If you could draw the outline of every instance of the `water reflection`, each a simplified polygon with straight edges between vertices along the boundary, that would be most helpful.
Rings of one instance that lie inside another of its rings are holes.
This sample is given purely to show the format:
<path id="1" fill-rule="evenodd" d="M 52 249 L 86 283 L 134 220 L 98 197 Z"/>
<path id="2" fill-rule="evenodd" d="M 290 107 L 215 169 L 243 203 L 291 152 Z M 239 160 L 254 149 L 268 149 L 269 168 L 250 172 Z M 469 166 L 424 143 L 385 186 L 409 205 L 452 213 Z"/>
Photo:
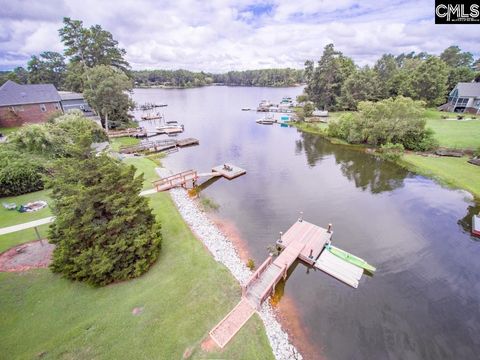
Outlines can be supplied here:
<path id="1" fill-rule="evenodd" d="M 478 205 L 469 205 L 467 209 L 467 213 L 464 217 L 459 220 L 458 221 L 458 225 L 462 228 L 464 232 L 469 233 L 471 233 L 472 229 L 472 219 L 473 215 L 478 215 L 480 212 L 480 204 L 476 204 Z M 472 240 L 480 242 L 480 237 L 478 237 L 471 235 Z"/>
<path id="2" fill-rule="evenodd" d="M 299 153 L 304 150 L 309 166 L 313 167 L 319 162 L 327 156 L 333 155 L 343 174 L 349 180 L 353 182 L 358 189 L 367 190 L 374 194 L 394 190 L 403 186 L 404 179 L 408 176 L 409 172 L 402 168 L 379 158 L 375 156 L 368 156 L 364 154 L 363 149 L 353 149 L 350 147 L 339 145 L 335 145 L 317 135 L 313 134 L 300 132 L 301 140 L 296 141 L 295 152 Z"/>
<path id="3" fill-rule="evenodd" d="M 250 258 L 261 264 L 268 254 L 267 247 L 275 241 L 279 231 L 285 231 L 298 216 L 298 211 L 304 211 L 305 219 L 319 225 L 334 224 L 334 243 L 376 265 L 378 269 L 374 278 L 364 276 L 358 290 L 351 289 L 322 272 L 306 268 L 303 264 L 292 268 L 287 281 L 280 285 L 275 296 L 277 301 L 291 299 L 296 306 L 295 317 L 318 353 L 325 353 L 329 359 L 475 359 L 480 352 L 480 313 L 478 305 L 480 298 L 480 248 L 478 241 L 470 241 L 470 216 L 480 209 L 463 192 L 446 189 L 429 179 L 413 175 L 394 165 L 348 147 L 334 145 L 316 135 L 300 133 L 294 128 L 258 125 L 254 122 L 259 116 L 254 112 L 241 112 L 241 107 L 253 107 L 262 99 L 277 100 L 287 95 L 293 97 L 302 91 L 298 88 L 284 89 L 210 87 L 199 89 L 180 90 L 144 89 L 135 91 L 136 102 L 165 102 L 170 105 L 164 110 L 167 117 L 185 123 L 185 132 L 180 136 L 199 138 L 200 146 L 182 150 L 161 160 L 174 171 L 193 169 L 203 172 L 227 161 L 246 169 L 248 174 L 231 181 L 220 179 L 207 187 L 201 187 L 205 195 L 220 205 L 218 216 L 235 223 L 240 237 L 247 243 Z"/>

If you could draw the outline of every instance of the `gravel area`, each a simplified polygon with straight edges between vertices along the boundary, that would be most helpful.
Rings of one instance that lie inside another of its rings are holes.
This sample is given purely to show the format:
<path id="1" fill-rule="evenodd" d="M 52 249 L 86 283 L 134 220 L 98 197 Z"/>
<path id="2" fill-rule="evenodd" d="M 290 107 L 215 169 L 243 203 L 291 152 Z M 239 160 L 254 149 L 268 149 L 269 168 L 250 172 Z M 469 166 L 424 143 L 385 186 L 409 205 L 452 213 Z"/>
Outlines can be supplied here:
<path id="1" fill-rule="evenodd" d="M 190 199 L 186 191 L 180 187 L 170 190 L 171 196 L 179 211 L 182 216 L 191 229 L 209 250 L 217 261 L 225 265 L 231 272 L 236 279 L 243 285 L 247 282 L 252 273 L 240 259 L 236 250 L 231 241 L 219 231 L 217 227 L 213 224 L 204 212 L 200 210 L 194 201 Z M 289 341 L 288 334 L 282 330 L 280 323 L 276 319 L 274 311 L 268 302 L 265 302 L 259 314 L 265 326 L 267 336 L 273 351 L 274 356 L 278 360 L 302 359 L 301 355 L 293 345 Z M 157 172 L 162 177 L 171 175 L 171 172 L 166 169 L 158 168 Z"/>

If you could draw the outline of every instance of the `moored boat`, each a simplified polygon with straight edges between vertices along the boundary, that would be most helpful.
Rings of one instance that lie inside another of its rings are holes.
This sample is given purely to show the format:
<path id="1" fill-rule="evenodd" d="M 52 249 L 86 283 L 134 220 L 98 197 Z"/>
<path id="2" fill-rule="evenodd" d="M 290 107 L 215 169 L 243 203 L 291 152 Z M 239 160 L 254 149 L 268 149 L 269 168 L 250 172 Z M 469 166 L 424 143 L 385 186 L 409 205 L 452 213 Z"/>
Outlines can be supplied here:
<path id="1" fill-rule="evenodd" d="M 325 247 L 329 252 L 345 261 L 346 261 L 356 266 L 364 269 L 372 273 L 376 271 L 375 267 L 369 264 L 364 260 L 352 254 L 351 254 L 344 250 L 338 248 L 330 244 Z"/>
<path id="2" fill-rule="evenodd" d="M 472 234 L 480 237 L 480 214 L 478 215 L 473 215 L 472 220 Z"/>

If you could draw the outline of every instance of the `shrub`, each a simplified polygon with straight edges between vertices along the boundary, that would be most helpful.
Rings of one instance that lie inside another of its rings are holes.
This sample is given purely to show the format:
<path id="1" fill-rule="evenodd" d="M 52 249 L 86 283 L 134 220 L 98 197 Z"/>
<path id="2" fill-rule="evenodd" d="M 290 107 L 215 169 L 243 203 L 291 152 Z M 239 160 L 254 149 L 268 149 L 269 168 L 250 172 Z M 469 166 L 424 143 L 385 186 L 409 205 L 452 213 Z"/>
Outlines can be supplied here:
<path id="1" fill-rule="evenodd" d="M 380 156 L 381 157 L 386 160 L 395 162 L 395 161 L 399 160 L 404 153 L 404 148 L 402 144 L 398 144 L 386 143 L 379 148 L 378 152 Z"/>
<path id="2" fill-rule="evenodd" d="M 253 259 L 249 258 L 246 265 L 248 269 L 249 268 L 252 272 L 255 268 L 255 264 Z"/>
<path id="3" fill-rule="evenodd" d="M 8 149 L 2 149 L 0 152 L 0 196 L 14 196 L 43 189 L 44 186 L 42 177 L 45 172 L 45 169 L 41 163 L 41 162 L 30 159 L 17 151 Z"/>

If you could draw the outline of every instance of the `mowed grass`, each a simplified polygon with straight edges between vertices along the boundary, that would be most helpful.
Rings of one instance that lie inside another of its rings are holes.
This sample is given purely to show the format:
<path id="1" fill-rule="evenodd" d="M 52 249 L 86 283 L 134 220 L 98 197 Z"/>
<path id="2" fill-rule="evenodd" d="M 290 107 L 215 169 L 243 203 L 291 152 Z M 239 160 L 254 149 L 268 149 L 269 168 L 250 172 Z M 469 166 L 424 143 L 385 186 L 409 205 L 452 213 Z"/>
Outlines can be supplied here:
<path id="1" fill-rule="evenodd" d="M 0 273 L 0 308 L 2 313 L 0 323 L 0 337 L 2 341 L 2 357 L 6 359 L 30 359 L 40 357 L 47 359 L 63 358 L 68 359 L 181 359 L 186 349 L 191 349 L 194 358 L 199 357 L 238 359 L 272 359 L 271 350 L 259 318 L 255 315 L 223 352 L 205 353 L 200 350 L 200 342 L 216 324 L 230 311 L 240 298 L 240 288 L 226 268 L 216 262 L 191 232 L 178 213 L 168 194 L 160 193 L 150 197 L 150 203 L 162 224 L 163 238 L 161 256 L 151 270 L 141 278 L 101 288 L 93 288 L 84 284 L 63 279 L 47 270 L 35 270 L 20 274 Z M 137 307 L 144 309 L 140 315 L 133 315 L 132 310 Z"/>
<path id="2" fill-rule="evenodd" d="M 440 157 L 423 156 L 415 154 L 405 154 L 403 160 L 407 165 L 412 170 L 423 175 L 435 178 L 440 182 L 453 187 L 464 189 L 472 193 L 475 197 L 480 198 L 480 167 L 467 163 L 468 158 Z"/>
<path id="3" fill-rule="evenodd" d="M 37 211 L 21 213 L 15 210 L 8 210 L 1 206 L 0 209 L 0 228 L 15 225 L 51 216 L 51 212 L 49 206 Z M 48 190 L 44 190 L 13 197 L 4 197 L 0 198 L 0 203 L 15 203 L 17 206 L 26 204 L 34 201 L 43 200 L 50 204 L 51 200 Z"/>
<path id="4" fill-rule="evenodd" d="M 449 118 L 455 118 L 458 114 L 442 112 L 433 109 L 429 109 L 426 111 L 427 127 L 431 128 L 435 133 L 434 137 L 439 141 L 440 146 L 449 148 L 462 149 L 470 149 L 474 150 L 480 147 L 480 115 L 463 114 L 465 120 L 459 121 L 442 119 L 442 116 L 446 116 Z M 471 116 L 473 116 L 477 119 L 472 120 Z"/>
<path id="5" fill-rule="evenodd" d="M 116 138 L 110 139 L 110 145 L 113 151 L 119 151 L 120 147 L 123 146 L 131 146 L 136 145 L 140 143 L 140 140 L 136 138 L 130 137 L 118 137 L 120 138 Z"/>
<path id="6" fill-rule="evenodd" d="M 131 158 L 124 158 L 123 162 L 130 165 L 134 165 L 137 169 L 137 174 L 144 174 L 144 181 L 143 190 L 149 189 L 153 188 L 152 181 L 157 180 L 160 178 L 157 173 L 155 169 L 157 166 L 153 161 L 145 157 L 135 157 Z"/>

